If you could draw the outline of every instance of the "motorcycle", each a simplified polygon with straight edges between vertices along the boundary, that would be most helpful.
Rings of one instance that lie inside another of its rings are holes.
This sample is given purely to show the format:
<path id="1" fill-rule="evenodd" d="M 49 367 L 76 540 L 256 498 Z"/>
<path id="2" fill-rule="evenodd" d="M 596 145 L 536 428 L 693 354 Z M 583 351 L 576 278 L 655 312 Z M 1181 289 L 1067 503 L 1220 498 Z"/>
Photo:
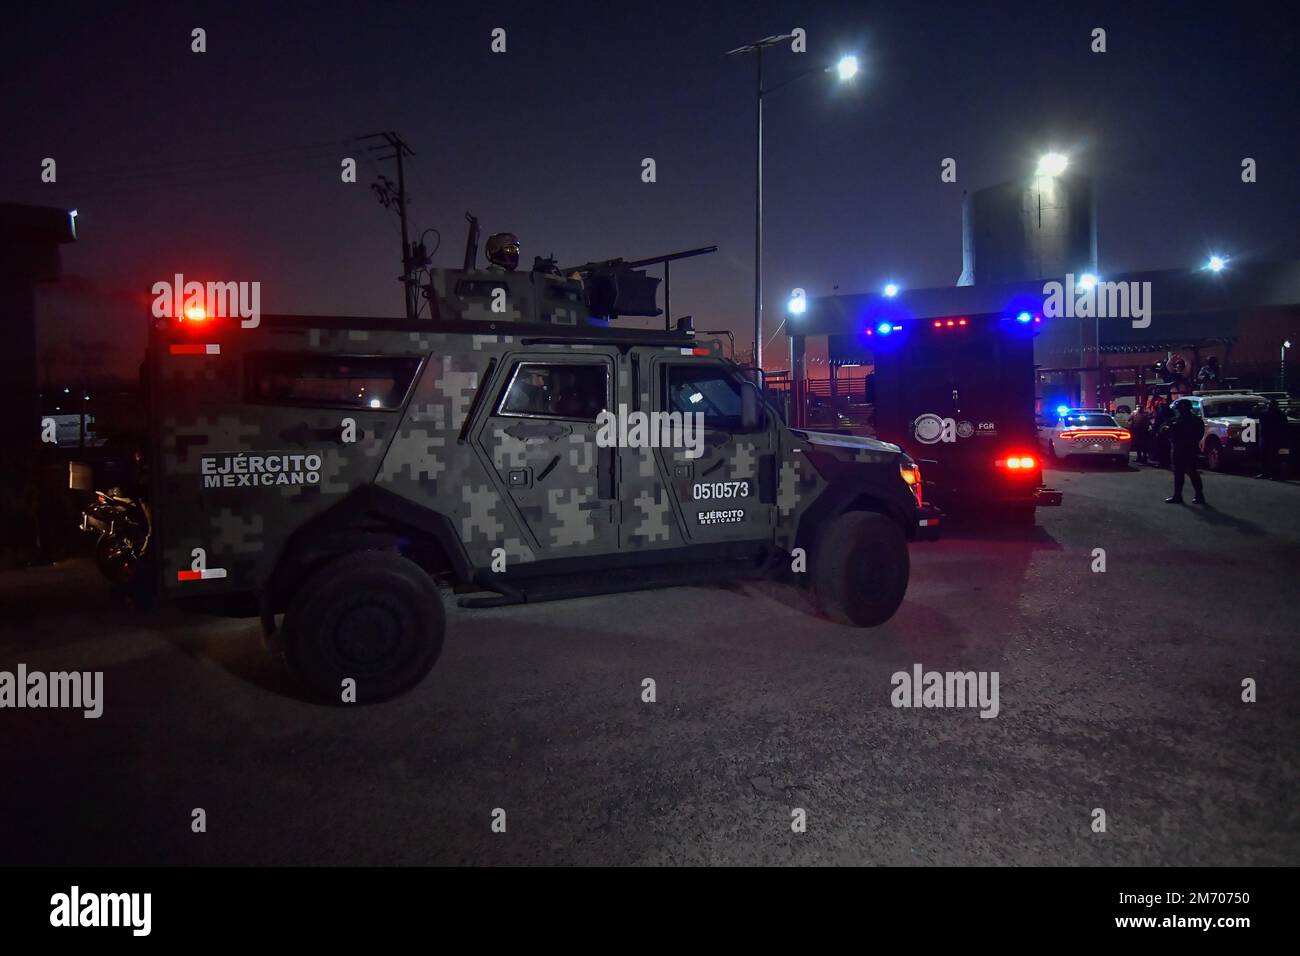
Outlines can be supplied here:
<path id="1" fill-rule="evenodd" d="M 81 513 L 81 530 L 98 535 L 94 553 L 96 565 L 107 580 L 116 587 L 125 588 L 133 583 L 150 541 L 150 523 L 147 505 L 140 499 L 126 494 L 119 488 L 112 488 L 106 492 L 94 491 L 94 504 Z"/>

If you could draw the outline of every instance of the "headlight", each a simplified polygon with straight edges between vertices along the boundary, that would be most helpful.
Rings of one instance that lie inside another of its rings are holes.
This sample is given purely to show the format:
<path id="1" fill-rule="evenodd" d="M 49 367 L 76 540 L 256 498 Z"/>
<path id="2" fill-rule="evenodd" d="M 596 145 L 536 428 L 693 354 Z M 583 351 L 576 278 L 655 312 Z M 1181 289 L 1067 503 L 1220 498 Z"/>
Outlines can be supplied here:
<path id="1" fill-rule="evenodd" d="M 899 463 L 900 475 L 913 493 L 919 506 L 923 503 L 922 494 L 922 482 L 921 473 L 918 465 L 909 459 L 905 459 Z"/>

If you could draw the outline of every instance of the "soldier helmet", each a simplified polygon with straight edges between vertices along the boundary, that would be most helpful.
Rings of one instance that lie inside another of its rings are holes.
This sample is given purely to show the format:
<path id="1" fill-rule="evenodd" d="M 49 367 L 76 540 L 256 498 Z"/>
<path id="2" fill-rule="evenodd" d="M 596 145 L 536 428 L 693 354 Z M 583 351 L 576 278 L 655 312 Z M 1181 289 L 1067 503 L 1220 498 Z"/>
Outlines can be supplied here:
<path id="1" fill-rule="evenodd" d="M 497 233 L 490 236 L 487 240 L 485 248 L 486 258 L 492 263 L 512 272 L 518 267 L 520 252 L 518 237 L 511 233 Z"/>

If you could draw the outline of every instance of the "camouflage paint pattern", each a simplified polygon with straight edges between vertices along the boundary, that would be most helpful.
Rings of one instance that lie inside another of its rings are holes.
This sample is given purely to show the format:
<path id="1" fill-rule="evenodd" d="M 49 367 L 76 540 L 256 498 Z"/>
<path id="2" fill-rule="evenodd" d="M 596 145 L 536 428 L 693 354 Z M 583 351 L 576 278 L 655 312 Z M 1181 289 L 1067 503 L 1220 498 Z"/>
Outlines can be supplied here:
<path id="1" fill-rule="evenodd" d="M 862 482 L 896 498 L 911 499 L 897 472 L 898 447 L 863 439 L 790 431 L 769 410 L 766 429 L 748 433 L 706 429 L 704 455 L 693 460 L 680 448 L 617 448 L 614 498 L 600 498 L 594 422 L 500 415 L 499 401 L 518 362 L 606 364 L 610 378 L 610 404 L 657 411 L 663 399 L 663 369 L 667 363 L 703 364 L 730 376 L 736 374 L 725 360 L 676 346 L 538 342 L 528 345 L 501 330 L 513 321 L 585 322 L 585 312 L 565 298 L 578 284 L 526 273 L 434 271 L 440 318 L 487 319 L 497 324 L 481 333 L 440 331 L 441 320 L 428 320 L 428 331 L 274 325 L 214 333 L 220 354 L 171 354 L 162 338 L 150 352 L 154 379 L 155 535 L 165 590 L 188 594 L 255 590 L 265 584 L 293 531 L 367 484 L 391 492 L 449 520 L 475 569 L 488 569 L 503 551 L 508 567 L 544 559 L 675 548 L 712 541 L 762 541 L 788 552 L 805 511 L 828 487 L 806 456 L 809 447 L 859 467 Z M 257 353 L 411 358 L 420 362 L 401 408 L 324 407 L 251 401 L 247 393 L 248 357 Z M 692 491 L 701 482 L 748 482 L 749 494 L 741 501 L 703 502 Z M 511 313 L 493 312 L 484 288 L 464 281 L 505 284 Z M 225 575 L 178 583 L 177 573 L 192 570 L 194 549 L 203 549 L 206 569 Z M 765 458 L 775 463 L 775 501 L 759 501 L 760 469 Z M 698 518 L 707 510 L 743 511 L 743 519 L 707 525 Z M 340 429 L 347 418 L 355 423 L 355 441 L 343 442 Z"/>

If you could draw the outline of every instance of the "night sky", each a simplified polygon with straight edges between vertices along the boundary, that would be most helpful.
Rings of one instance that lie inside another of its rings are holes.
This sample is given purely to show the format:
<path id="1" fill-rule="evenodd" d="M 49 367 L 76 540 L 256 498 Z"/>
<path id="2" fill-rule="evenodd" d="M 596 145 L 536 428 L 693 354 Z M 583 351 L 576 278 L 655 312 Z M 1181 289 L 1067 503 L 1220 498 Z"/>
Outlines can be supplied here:
<path id="1" fill-rule="evenodd" d="M 357 185 L 340 183 L 340 158 L 365 154 L 341 143 L 353 134 L 398 130 L 417 153 L 408 170 L 412 224 L 441 230 L 440 266 L 460 262 L 466 210 L 479 215 L 485 232 L 518 232 L 525 262 L 552 251 L 564 263 L 619 256 L 638 258 L 716 242 L 719 254 L 678 265 L 673 274 L 674 312 L 693 312 L 698 328 L 732 327 L 747 346 L 752 308 L 754 115 L 752 59 L 721 56 L 735 46 L 798 26 L 808 30 L 808 54 L 775 47 L 766 58 L 771 83 L 844 53 L 857 54 L 864 70 L 850 85 L 814 73 L 771 95 L 766 113 L 766 335 L 775 334 L 791 286 L 819 293 L 875 290 L 888 278 L 912 287 L 954 284 L 959 273 L 961 192 L 1025 175 L 1048 147 L 1064 151 L 1096 180 L 1101 273 L 1195 264 L 1212 251 L 1264 258 L 1296 256 L 1300 201 L 1300 45 L 1293 19 L 1258 4 L 972 4 L 657 3 L 636 4 L 37 4 L 6 10 L 0 69 L 0 200 L 77 207 L 80 240 L 63 253 L 70 280 L 119 303 L 138 297 L 143 316 L 151 283 L 181 271 L 188 279 L 261 280 L 263 311 L 400 314 L 397 220 L 368 190 L 378 166 L 362 164 Z M 119 333 L 88 313 L 66 325 L 69 342 Z M 142 324 L 130 324 L 113 353 L 125 369 L 138 358 Z M 40 162 L 46 155 L 58 160 L 58 184 L 40 183 Z M 1090 30 L 1105 27 L 1109 52 L 1090 53 Z M 958 159 L 958 184 L 939 181 L 944 157 Z M 1259 182 L 1241 184 L 1240 161 L 1257 159 Z M 508 53 L 489 52 L 492 28 L 506 28 Z M 208 53 L 190 52 L 190 29 L 207 30 Z M 642 158 L 656 159 L 658 183 L 641 183 Z"/>

